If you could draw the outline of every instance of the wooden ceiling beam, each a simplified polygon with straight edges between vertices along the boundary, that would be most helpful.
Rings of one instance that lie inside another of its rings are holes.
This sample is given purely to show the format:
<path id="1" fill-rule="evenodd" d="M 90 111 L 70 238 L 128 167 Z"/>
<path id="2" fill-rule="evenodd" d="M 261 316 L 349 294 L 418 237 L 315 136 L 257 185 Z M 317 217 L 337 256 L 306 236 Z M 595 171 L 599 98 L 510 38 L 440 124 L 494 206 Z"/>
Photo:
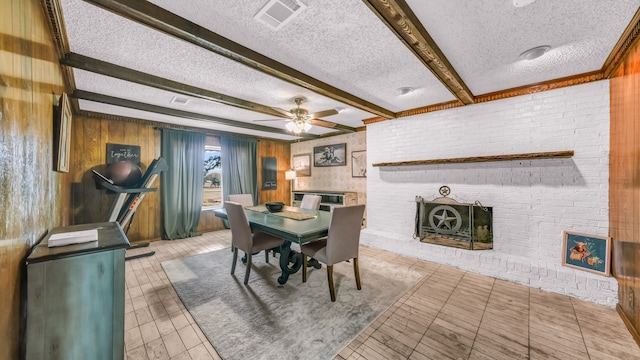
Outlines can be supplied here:
<path id="1" fill-rule="evenodd" d="M 180 94 L 199 98 L 277 117 L 287 119 L 291 118 L 290 112 L 226 95 L 153 75 L 74 53 L 68 53 L 59 61 L 63 65 L 115 78 Z M 355 132 L 355 128 L 323 120 L 313 120 L 312 124 L 318 126 L 340 131 Z"/>
<path id="2" fill-rule="evenodd" d="M 67 53 L 60 61 L 61 64 L 75 68 L 96 73 L 107 76 L 171 92 L 202 99 L 268 115 L 283 118 L 290 118 L 290 113 L 286 111 L 277 109 L 264 105 L 193 86 L 124 67 L 89 57 L 73 53 Z"/>
<path id="3" fill-rule="evenodd" d="M 474 103 L 474 97 L 471 91 L 465 84 L 410 8 L 404 0 L 363 0 L 369 7 L 389 28 L 418 58 L 449 90 L 456 98 L 466 105 Z"/>
<path id="4" fill-rule="evenodd" d="M 314 139 L 319 137 L 318 135 L 303 133 L 298 135 L 294 135 L 286 130 L 264 126 L 208 115 L 169 108 L 159 106 L 105 95 L 95 93 L 81 90 L 75 90 L 71 96 L 72 98 L 86 100 L 143 111 L 182 118 L 210 122 L 219 124 L 229 126 L 254 130 L 300 137 L 308 139 Z"/>
<path id="5" fill-rule="evenodd" d="M 349 105 L 364 111 L 372 113 L 385 118 L 392 118 L 396 115 L 391 111 L 359 98 L 254 51 L 207 29 L 170 12 L 150 2 L 142 0 L 84 0 L 87 2 L 105 9 L 123 17 L 150 27 L 156 30 L 183 40 L 259 71 Z"/>

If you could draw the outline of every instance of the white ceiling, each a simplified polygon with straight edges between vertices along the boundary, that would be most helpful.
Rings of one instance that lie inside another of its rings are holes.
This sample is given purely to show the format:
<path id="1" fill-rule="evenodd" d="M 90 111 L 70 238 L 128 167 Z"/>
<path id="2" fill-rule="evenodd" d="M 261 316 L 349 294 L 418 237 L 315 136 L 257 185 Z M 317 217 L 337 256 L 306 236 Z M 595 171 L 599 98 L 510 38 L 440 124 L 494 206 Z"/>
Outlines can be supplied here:
<path id="1" fill-rule="evenodd" d="M 153 4 L 299 72 L 318 80 L 361 103 L 369 103 L 391 113 L 457 100 L 455 96 L 363 0 L 300 0 L 308 7 L 277 32 L 253 18 L 269 0 L 154 0 L 150 1 L 98 0 L 60 0 L 70 52 L 250 102 L 286 110 L 294 108 L 293 98 L 301 96 L 307 99 L 301 106 L 311 112 L 340 108 L 347 110 L 322 119 L 353 128 L 363 127 L 362 120 L 379 116 L 365 107 L 346 103 L 331 95 L 281 79 L 247 65 L 98 7 L 92 3 L 140 5 L 146 8 Z M 515 7 L 512 0 L 398 0 L 405 2 L 474 96 L 589 72 L 600 70 L 640 6 L 640 0 L 538 0 L 525 7 Z M 298 139 L 293 134 L 272 132 L 268 129 L 283 131 L 285 120 L 260 122 L 254 120 L 279 119 L 274 116 L 135 83 L 73 67 L 75 89 L 191 113 L 188 119 L 161 110 L 145 111 L 83 99 L 78 101 L 81 110 L 284 140 Z M 539 45 L 548 45 L 553 48 L 540 58 L 528 61 L 519 59 L 519 53 Z M 308 133 L 320 136 L 336 132 L 331 129 L 314 125 Z M 225 120 L 250 124 L 269 128 L 252 129 L 223 124 Z M 192 99 L 186 106 L 170 102 L 176 96 Z M 404 87 L 415 88 L 414 92 L 401 96 L 398 89 Z M 158 13 L 147 12 L 144 16 L 159 17 Z M 199 119 L 198 114 L 208 115 L 206 120 Z"/>

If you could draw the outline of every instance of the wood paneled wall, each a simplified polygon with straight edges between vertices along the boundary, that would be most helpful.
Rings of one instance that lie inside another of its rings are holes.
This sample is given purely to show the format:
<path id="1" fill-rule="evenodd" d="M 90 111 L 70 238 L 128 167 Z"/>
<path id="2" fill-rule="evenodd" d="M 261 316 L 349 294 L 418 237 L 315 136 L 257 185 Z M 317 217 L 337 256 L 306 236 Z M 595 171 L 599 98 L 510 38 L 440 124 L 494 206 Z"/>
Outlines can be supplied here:
<path id="1" fill-rule="evenodd" d="M 105 221 L 110 208 L 116 196 L 100 189 L 96 189 L 91 170 L 95 170 L 106 175 L 106 144 L 110 143 L 140 146 L 141 154 L 140 162 L 143 174 L 153 159 L 160 157 L 160 131 L 146 123 L 126 122 L 80 116 L 76 116 L 73 123 L 71 156 L 72 182 L 72 216 L 74 224 L 82 224 Z M 161 233 L 160 195 L 157 191 L 148 193 L 140 204 L 131 222 L 127 234 L 130 241 L 160 239 Z M 161 185 L 159 177 L 153 187 L 157 188 Z"/>
<path id="2" fill-rule="evenodd" d="M 287 142 L 265 141 L 261 140 L 258 144 L 258 167 L 259 201 L 262 203 L 273 201 L 282 201 L 290 206 L 291 190 L 290 180 L 285 179 L 285 172 L 290 169 L 290 144 Z M 277 166 L 277 189 L 271 190 L 262 190 L 262 157 L 272 157 L 276 158 Z"/>
<path id="3" fill-rule="evenodd" d="M 104 190 L 96 189 L 91 173 L 94 169 L 104 174 L 106 169 L 106 144 L 111 143 L 141 146 L 141 163 L 143 173 L 154 158 L 159 158 L 161 151 L 161 132 L 147 122 L 128 122 L 82 116 L 76 116 L 73 123 L 71 159 L 72 179 L 72 220 L 74 224 L 80 224 L 104 221 L 115 198 L 116 194 L 109 194 Z M 137 209 L 127 234 L 131 242 L 146 241 L 160 239 L 162 235 L 162 218 L 159 192 L 152 192 L 147 194 Z M 289 143 L 266 140 L 260 140 L 258 148 L 258 180 L 261 185 L 262 161 L 263 156 L 276 157 L 278 165 L 278 189 L 262 191 L 259 187 L 259 197 L 261 202 L 272 201 L 287 201 L 290 197 L 290 183 L 284 179 L 284 173 L 290 166 Z M 224 229 L 222 221 L 214 216 L 211 211 L 202 211 L 197 232 L 203 232 Z M 158 180 L 153 186 L 159 188 L 161 182 Z"/>
<path id="4" fill-rule="evenodd" d="M 613 273 L 619 284 L 619 301 L 617 307 L 618 311 L 636 340 L 640 344 L 639 332 L 640 328 L 640 44 L 637 40 L 635 45 L 629 50 L 623 62 L 613 75 L 610 82 L 611 115 L 610 162 L 610 234 L 613 239 Z"/>
<path id="5" fill-rule="evenodd" d="M 70 175 L 53 171 L 53 107 L 64 89 L 62 71 L 58 63 L 55 47 L 43 10 L 38 0 L 0 0 L 0 119 L 0 336 L 0 359 L 18 359 L 20 336 L 20 290 L 25 288 L 24 263 L 28 250 L 52 228 L 69 224 Z"/>

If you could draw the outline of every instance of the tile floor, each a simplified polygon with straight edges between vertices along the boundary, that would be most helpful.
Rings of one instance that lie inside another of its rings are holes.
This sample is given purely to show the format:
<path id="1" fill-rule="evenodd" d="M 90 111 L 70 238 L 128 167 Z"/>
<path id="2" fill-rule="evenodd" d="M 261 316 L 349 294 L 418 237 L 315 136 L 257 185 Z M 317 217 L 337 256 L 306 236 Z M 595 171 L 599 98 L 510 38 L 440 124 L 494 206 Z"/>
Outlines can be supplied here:
<path id="1" fill-rule="evenodd" d="M 640 359 L 640 350 L 614 309 L 437 264 L 409 258 L 367 247 L 361 247 L 361 254 L 381 259 L 422 272 L 424 276 L 419 282 L 337 356 L 336 360 L 444 359 Z M 181 302 L 162 269 L 160 262 L 224 248 L 230 245 L 230 231 L 224 230 L 185 240 L 152 242 L 149 247 L 127 251 L 127 256 L 153 251 L 156 255 L 126 261 L 125 348 L 127 359 L 221 359 Z"/>

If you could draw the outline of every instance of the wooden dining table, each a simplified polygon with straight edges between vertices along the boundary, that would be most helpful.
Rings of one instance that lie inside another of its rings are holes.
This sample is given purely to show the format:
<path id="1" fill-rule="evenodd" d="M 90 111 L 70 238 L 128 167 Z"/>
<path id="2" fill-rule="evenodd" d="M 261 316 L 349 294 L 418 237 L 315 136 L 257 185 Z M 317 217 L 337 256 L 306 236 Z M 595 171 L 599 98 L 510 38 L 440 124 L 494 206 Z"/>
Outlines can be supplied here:
<path id="1" fill-rule="evenodd" d="M 296 207 L 284 206 L 281 212 L 270 213 L 263 204 L 257 206 L 245 207 L 245 212 L 252 228 L 286 240 L 276 251 L 280 252 L 279 264 L 282 271 L 281 275 L 278 279 L 278 283 L 282 285 L 286 283 L 290 275 L 296 273 L 302 265 L 302 256 L 299 252 L 291 250 L 291 243 L 302 245 L 326 237 L 328 232 L 331 215 L 329 211 L 303 209 Z M 227 220 L 226 208 L 214 209 L 214 216 Z M 314 261 L 310 261 L 309 265 L 319 267 Z"/>

